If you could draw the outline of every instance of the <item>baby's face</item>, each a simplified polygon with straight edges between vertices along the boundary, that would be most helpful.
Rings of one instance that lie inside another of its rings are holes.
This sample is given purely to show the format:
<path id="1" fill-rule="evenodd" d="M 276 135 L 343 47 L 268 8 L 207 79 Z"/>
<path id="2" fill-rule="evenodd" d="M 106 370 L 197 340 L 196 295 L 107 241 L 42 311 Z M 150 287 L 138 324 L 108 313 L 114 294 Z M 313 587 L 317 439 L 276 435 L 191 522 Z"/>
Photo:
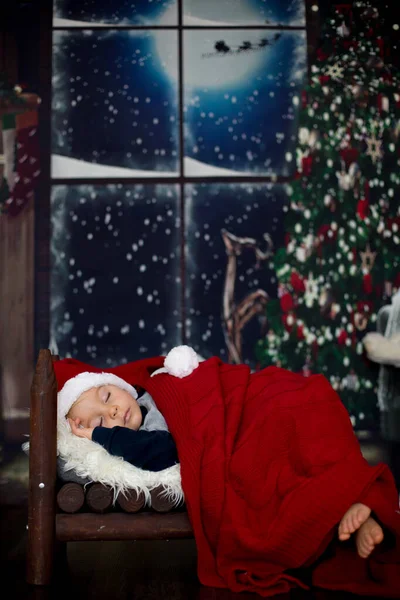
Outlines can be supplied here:
<path id="1" fill-rule="evenodd" d="M 130 393 L 114 385 L 103 385 L 105 386 L 91 388 L 83 393 L 73 405 L 68 414 L 69 418 L 75 419 L 79 418 L 82 426 L 88 428 L 93 428 L 97 426 L 101 426 L 109 428 L 116 426 L 126 427 L 131 429 L 138 430 L 142 422 L 142 415 L 137 401 L 132 397 Z"/>

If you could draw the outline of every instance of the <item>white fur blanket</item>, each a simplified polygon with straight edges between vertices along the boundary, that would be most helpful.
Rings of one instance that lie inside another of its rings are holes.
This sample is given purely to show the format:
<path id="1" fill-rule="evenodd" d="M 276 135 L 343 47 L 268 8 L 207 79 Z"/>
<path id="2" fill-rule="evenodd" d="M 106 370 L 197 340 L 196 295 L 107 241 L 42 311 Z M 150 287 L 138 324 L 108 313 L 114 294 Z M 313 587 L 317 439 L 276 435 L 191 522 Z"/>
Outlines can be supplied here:
<path id="1" fill-rule="evenodd" d="M 184 500 L 184 496 L 181 484 L 180 465 L 178 464 L 158 472 L 143 470 L 132 465 L 120 457 L 112 456 L 100 445 L 90 440 L 83 438 L 77 438 L 70 430 L 66 422 L 58 425 L 57 451 L 59 457 L 65 461 L 65 470 L 72 470 L 75 474 L 92 482 L 99 482 L 112 488 L 114 493 L 114 503 L 119 493 L 126 494 L 128 490 L 134 490 L 138 493 L 143 492 L 147 506 L 151 506 L 151 490 L 162 485 L 164 489 L 163 495 L 176 506 L 180 505 Z M 29 441 L 23 445 L 24 452 L 29 449 Z"/>

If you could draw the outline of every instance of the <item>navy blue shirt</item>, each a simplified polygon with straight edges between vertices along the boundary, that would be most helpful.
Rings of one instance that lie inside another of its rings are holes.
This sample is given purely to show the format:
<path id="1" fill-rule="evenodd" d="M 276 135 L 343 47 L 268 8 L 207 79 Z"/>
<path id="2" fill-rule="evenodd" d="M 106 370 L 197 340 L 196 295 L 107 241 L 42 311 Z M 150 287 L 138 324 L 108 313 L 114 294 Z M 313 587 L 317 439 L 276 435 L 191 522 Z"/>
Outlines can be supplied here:
<path id="1" fill-rule="evenodd" d="M 175 443 L 171 435 L 168 431 L 156 430 L 152 431 L 142 430 L 134 430 L 124 427 L 117 426 L 112 428 L 107 428 L 98 426 L 93 429 L 92 440 L 100 444 L 112 455 L 119 456 L 136 467 L 151 471 L 159 471 L 174 465 L 179 462 Z M 141 405 L 142 419 L 143 424 L 147 414 L 147 409 Z"/>

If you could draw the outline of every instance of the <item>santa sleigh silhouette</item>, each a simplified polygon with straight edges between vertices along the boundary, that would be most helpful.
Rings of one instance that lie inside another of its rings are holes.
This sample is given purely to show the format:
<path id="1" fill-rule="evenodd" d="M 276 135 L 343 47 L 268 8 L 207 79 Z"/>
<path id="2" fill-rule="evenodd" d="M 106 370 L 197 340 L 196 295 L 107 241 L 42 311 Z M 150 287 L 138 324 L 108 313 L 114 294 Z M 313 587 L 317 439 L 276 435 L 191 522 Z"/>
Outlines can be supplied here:
<path id="1" fill-rule="evenodd" d="M 214 52 L 211 52 L 202 54 L 202 58 L 209 58 L 219 56 L 221 57 L 229 55 L 238 54 L 263 50 L 266 48 L 271 46 L 279 40 L 282 35 L 281 33 L 276 33 L 271 39 L 267 38 L 263 38 L 258 42 L 243 41 L 240 46 L 236 46 L 228 45 L 223 39 L 214 43 Z"/>

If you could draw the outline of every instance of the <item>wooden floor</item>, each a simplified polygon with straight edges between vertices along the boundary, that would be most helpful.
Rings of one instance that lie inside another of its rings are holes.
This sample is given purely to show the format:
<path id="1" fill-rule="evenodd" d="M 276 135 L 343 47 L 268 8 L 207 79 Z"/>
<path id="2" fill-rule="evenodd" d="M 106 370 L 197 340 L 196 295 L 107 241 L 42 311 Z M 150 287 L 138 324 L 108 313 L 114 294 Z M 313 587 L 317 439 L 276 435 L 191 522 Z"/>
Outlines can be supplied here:
<path id="1" fill-rule="evenodd" d="M 48 599 L 52 598 L 74 600 L 82 599 L 149 600 L 161 599 L 178 600 L 257 600 L 258 596 L 250 594 L 234 594 L 228 591 L 202 587 L 199 583 L 196 574 L 196 548 L 193 540 L 161 542 L 81 542 L 68 544 L 67 561 L 57 572 L 54 585 L 48 588 L 35 588 L 25 584 L 26 533 L 27 511 L 27 457 L 18 455 L 0 469 L 0 506 L 1 516 L 0 533 L 2 580 L 10 585 L 9 597 L 13 599 Z M 362 442 L 363 454 L 371 465 L 383 461 L 390 463 L 400 489 L 400 449 L 389 448 L 378 442 Z M 316 590 L 311 592 L 295 591 L 284 598 L 304 600 L 315 598 L 319 600 L 343 600 L 361 598 L 342 593 L 330 593 Z"/>

